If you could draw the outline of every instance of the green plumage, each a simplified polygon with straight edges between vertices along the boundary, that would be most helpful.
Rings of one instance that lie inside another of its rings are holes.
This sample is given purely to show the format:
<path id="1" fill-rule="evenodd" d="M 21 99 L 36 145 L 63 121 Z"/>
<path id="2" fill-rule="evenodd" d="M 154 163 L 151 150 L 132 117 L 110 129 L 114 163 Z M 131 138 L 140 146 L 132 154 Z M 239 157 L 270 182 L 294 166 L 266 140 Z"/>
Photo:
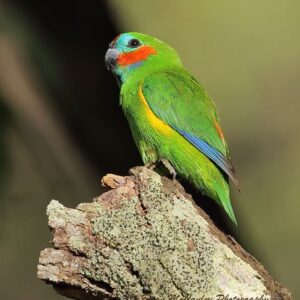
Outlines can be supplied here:
<path id="1" fill-rule="evenodd" d="M 230 202 L 228 175 L 237 183 L 229 157 L 228 148 L 219 127 L 219 118 L 214 104 L 204 89 L 184 68 L 176 52 L 166 44 L 152 37 L 137 33 L 122 34 L 114 43 L 113 47 L 126 56 L 126 65 L 117 63 L 113 71 L 119 78 L 121 82 L 121 105 L 128 120 L 136 144 L 141 154 L 144 163 L 153 163 L 162 158 L 168 160 L 180 175 L 190 181 L 201 191 L 223 207 L 233 222 L 237 223 Z M 138 51 L 145 51 L 144 46 L 154 48 L 155 52 L 138 61 Z M 126 47 L 132 39 L 138 40 L 141 45 L 136 48 Z"/>

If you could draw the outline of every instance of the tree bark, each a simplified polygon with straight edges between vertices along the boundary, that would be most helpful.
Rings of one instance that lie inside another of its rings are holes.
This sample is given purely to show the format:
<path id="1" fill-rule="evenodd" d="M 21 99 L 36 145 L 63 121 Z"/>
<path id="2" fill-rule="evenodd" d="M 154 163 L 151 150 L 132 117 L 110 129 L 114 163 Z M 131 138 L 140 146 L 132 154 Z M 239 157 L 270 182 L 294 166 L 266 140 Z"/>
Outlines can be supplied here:
<path id="1" fill-rule="evenodd" d="M 291 299 L 291 293 L 274 280 L 259 262 L 249 254 L 232 238 L 219 231 L 205 213 L 198 207 L 177 181 L 162 177 L 155 172 L 144 167 L 137 167 L 131 170 L 131 176 L 124 177 L 108 174 L 102 180 L 103 184 L 111 189 L 89 203 L 81 203 L 74 209 L 67 208 L 53 199 L 47 209 L 50 227 L 53 233 L 53 248 L 47 248 L 40 253 L 37 275 L 41 279 L 53 285 L 60 294 L 76 299 L 227 299 Z"/>

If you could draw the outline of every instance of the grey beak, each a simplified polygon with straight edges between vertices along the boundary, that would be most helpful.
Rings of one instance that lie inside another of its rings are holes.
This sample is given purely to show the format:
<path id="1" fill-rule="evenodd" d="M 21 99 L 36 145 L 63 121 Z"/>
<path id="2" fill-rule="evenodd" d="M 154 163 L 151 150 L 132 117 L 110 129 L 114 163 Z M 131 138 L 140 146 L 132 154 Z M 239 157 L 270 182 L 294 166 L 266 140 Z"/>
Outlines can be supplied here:
<path id="1" fill-rule="evenodd" d="M 111 48 L 109 48 L 106 53 L 105 58 L 105 64 L 106 62 L 107 69 L 113 71 L 116 65 L 117 59 L 117 58 L 120 53 L 117 49 Z"/>

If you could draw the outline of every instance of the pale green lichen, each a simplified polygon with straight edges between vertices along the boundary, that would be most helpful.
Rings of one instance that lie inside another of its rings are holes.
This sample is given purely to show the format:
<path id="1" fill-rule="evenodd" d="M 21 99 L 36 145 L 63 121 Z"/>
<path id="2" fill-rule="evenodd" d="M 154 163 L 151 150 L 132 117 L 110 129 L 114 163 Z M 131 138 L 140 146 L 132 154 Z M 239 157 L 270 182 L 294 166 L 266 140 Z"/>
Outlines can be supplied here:
<path id="1" fill-rule="evenodd" d="M 94 235 L 105 241 L 105 245 L 91 251 L 89 259 L 89 264 L 83 272 L 88 277 L 96 281 L 108 283 L 114 290 L 114 295 L 121 299 L 187 299 L 201 299 L 201 297 L 215 297 L 218 293 L 242 297 L 267 296 L 266 288 L 258 277 L 258 273 L 249 265 L 234 254 L 227 245 L 223 244 L 220 240 L 209 233 L 209 228 L 206 220 L 198 215 L 192 203 L 186 199 L 181 194 L 167 193 L 165 188 L 162 192 L 163 184 L 159 175 L 150 171 L 144 171 L 137 175 L 140 182 L 139 187 L 139 194 L 128 199 L 125 195 L 120 207 L 113 209 L 101 206 L 101 201 L 95 205 L 99 214 L 92 219 Z M 141 207 L 146 211 L 142 214 L 137 207 Z M 117 189 L 111 192 L 116 193 Z"/>

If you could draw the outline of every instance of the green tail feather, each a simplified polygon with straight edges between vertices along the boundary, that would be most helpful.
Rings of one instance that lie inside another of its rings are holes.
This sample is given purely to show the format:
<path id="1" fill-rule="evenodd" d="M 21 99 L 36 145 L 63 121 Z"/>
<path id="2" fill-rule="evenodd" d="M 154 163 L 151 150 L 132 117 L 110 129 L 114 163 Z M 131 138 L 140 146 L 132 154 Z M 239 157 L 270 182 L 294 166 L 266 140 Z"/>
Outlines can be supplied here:
<path id="1" fill-rule="evenodd" d="M 222 203 L 223 206 L 226 212 L 229 216 L 230 218 L 235 224 L 237 227 L 237 222 L 234 212 L 232 208 L 232 206 L 230 202 L 230 199 L 227 199 L 229 200 L 225 202 L 227 203 Z"/>
<path id="2" fill-rule="evenodd" d="M 229 194 L 220 193 L 219 195 L 220 199 L 220 205 L 223 207 L 230 218 L 235 224 L 237 227 L 237 221 L 231 204 Z"/>

